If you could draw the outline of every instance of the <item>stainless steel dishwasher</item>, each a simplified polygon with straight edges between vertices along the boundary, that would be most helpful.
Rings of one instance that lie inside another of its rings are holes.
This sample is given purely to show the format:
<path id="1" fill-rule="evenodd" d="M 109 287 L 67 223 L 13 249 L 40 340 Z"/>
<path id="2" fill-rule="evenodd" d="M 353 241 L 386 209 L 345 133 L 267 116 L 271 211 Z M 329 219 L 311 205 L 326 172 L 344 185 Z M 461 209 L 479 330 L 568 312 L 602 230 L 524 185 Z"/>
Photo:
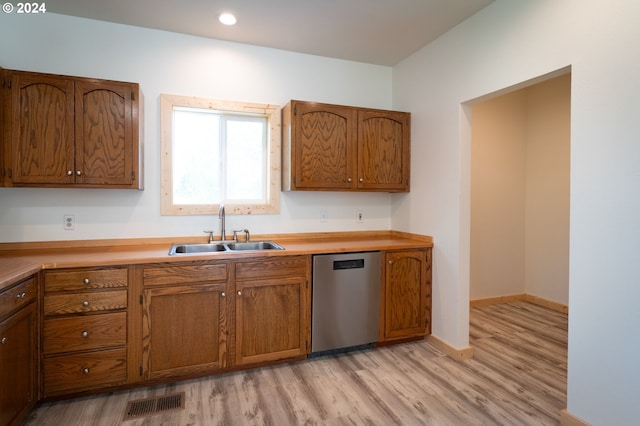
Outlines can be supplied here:
<path id="1" fill-rule="evenodd" d="M 313 255 L 312 319 L 312 353 L 323 352 L 340 349 L 358 347 L 376 342 L 378 337 L 380 311 L 381 261 L 380 252 L 363 252 L 322 255 Z"/>

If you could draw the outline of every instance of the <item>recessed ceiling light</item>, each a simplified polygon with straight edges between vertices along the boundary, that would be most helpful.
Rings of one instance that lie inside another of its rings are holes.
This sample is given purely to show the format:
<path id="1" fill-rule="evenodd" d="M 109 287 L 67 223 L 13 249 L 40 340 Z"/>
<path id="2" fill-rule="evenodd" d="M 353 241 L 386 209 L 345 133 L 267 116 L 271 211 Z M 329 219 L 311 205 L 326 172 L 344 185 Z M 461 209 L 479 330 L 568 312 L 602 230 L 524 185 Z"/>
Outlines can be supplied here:
<path id="1" fill-rule="evenodd" d="M 229 13 L 223 13 L 219 16 L 219 20 L 222 24 L 227 25 L 233 25 L 237 22 L 236 18 L 233 14 Z"/>

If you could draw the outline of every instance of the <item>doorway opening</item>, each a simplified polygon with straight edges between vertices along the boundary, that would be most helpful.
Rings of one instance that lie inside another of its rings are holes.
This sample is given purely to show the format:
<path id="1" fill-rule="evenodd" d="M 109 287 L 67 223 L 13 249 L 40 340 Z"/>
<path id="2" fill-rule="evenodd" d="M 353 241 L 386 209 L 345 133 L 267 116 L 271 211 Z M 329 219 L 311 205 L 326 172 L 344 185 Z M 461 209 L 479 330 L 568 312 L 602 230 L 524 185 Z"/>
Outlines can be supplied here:
<path id="1" fill-rule="evenodd" d="M 568 305 L 569 257 L 570 132 L 571 73 L 565 73 L 529 86 L 474 103 L 471 107 L 470 187 L 470 264 L 469 297 L 472 305 L 487 304 L 517 299 L 526 299 L 565 312 Z"/>

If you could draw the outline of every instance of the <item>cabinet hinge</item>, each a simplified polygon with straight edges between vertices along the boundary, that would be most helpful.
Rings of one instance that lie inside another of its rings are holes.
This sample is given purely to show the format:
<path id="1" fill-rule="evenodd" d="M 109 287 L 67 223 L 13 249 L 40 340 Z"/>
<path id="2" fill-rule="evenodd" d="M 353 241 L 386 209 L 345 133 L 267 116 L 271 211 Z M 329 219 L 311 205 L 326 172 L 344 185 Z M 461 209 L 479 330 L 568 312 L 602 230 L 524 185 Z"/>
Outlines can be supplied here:
<path id="1" fill-rule="evenodd" d="M 5 176 L 5 170 L 3 167 L 0 171 L 0 176 L 3 177 Z"/>
<path id="2" fill-rule="evenodd" d="M 294 106 L 293 113 L 294 116 L 297 115 L 297 106 L 298 105 Z"/>
<path id="3" fill-rule="evenodd" d="M 141 304 L 142 306 L 143 302 L 143 296 L 141 293 L 139 296 L 139 304 Z"/>
<path id="4" fill-rule="evenodd" d="M 308 352 L 308 348 L 309 344 L 308 341 L 305 341 L 305 348 Z"/>
<path id="5" fill-rule="evenodd" d="M 132 171 L 131 174 L 131 180 L 134 181 L 135 181 L 135 171 Z"/>
<path id="6" fill-rule="evenodd" d="M 141 365 L 139 368 L 139 375 L 142 376 L 143 376 L 143 368 Z"/>
<path id="7" fill-rule="evenodd" d="M 4 89 L 5 85 L 5 79 L 3 79 L 5 78 L 1 79 L 1 85 Z"/>
<path id="8" fill-rule="evenodd" d="M 12 178 L 12 170 L 10 167 L 8 170 L 8 177 L 11 178 Z"/>
<path id="9" fill-rule="evenodd" d="M 131 92 L 131 100 L 135 101 L 135 92 Z"/>
<path id="10" fill-rule="evenodd" d="M 309 287 L 309 282 L 310 281 L 306 280 L 305 285 L 308 290 Z"/>
<path id="11" fill-rule="evenodd" d="M 294 174 L 293 178 L 293 182 L 295 186 L 297 184 L 296 181 L 296 177 Z"/>
<path id="12" fill-rule="evenodd" d="M 8 88 L 11 89 L 12 85 L 12 81 L 13 80 L 9 79 L 7 81 Z"/>

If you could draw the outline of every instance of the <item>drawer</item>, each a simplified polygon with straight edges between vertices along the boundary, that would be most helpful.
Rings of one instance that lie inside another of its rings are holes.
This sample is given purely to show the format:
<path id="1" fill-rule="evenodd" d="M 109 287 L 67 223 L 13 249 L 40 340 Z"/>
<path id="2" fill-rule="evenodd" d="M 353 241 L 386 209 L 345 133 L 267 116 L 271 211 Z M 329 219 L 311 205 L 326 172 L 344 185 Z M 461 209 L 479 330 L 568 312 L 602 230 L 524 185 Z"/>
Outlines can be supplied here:
<path id="1" fill-rule="evenodd" d="M 45 292 L 64 291 L 79 291 L 87 289 L 102 289 L 127 287 L 128 283 L 128 268 L 122 267 L 120 268 L 92 269 L 64 270 L 54 270 L 46 271 L 45 276 Z"/>
<path id="2" fill-rule="evenodd" d="M 45 358 L 43 363 L 44 391 L 44 397 L 55 395 L 124 384 L 126 380 L 126 350 L 122 348 L 101 351 Z"/>
<path id="3" fill-rule="evenodd" d="M 213 281 L 228 281 L 228 263 L 224 262 L 208 263 L 194 263 L 190 264 L 176 265 L 170 265 L 159 267 L 148 267 L 144 268 L 143 278 L 145 286 L 158 285 L 196 283 L 201 283 Z"/>
<path id="4" fill-rule="evenodd" d="M 38 281 L 36 277 L 31 277 L 5 290 L 0 293 L 0 319 L 12 312 L 36 299 Z"/>
<path id="5" fill-rule="evenodd" d="M 248 262 L 238 262 L 236 265 L 236 279 L 243 279 L 268 278 L 286 276 L 306 276 L 308 269 L 308 256 L 279 256 L 261 260 L 256 260 Z"/>
<path id="6" fill-rule="evenodd" d="M 43 337 L 43 350 L 45 355 L 59 353 L 112 347 L 126 345 L 126 312 L 67 317 L 49 318 L 44 320 Z"/>
<path id="7" fill-rule="evenodd" d="M 110 310 L 123 309 L 127 307 L 127 290 L 114 290 L 116 291 L 91 292 L 64 294 L 53 294 L 44 296 L 44 316 L 53 315 L 72 314 L 103 311 Z"/>

